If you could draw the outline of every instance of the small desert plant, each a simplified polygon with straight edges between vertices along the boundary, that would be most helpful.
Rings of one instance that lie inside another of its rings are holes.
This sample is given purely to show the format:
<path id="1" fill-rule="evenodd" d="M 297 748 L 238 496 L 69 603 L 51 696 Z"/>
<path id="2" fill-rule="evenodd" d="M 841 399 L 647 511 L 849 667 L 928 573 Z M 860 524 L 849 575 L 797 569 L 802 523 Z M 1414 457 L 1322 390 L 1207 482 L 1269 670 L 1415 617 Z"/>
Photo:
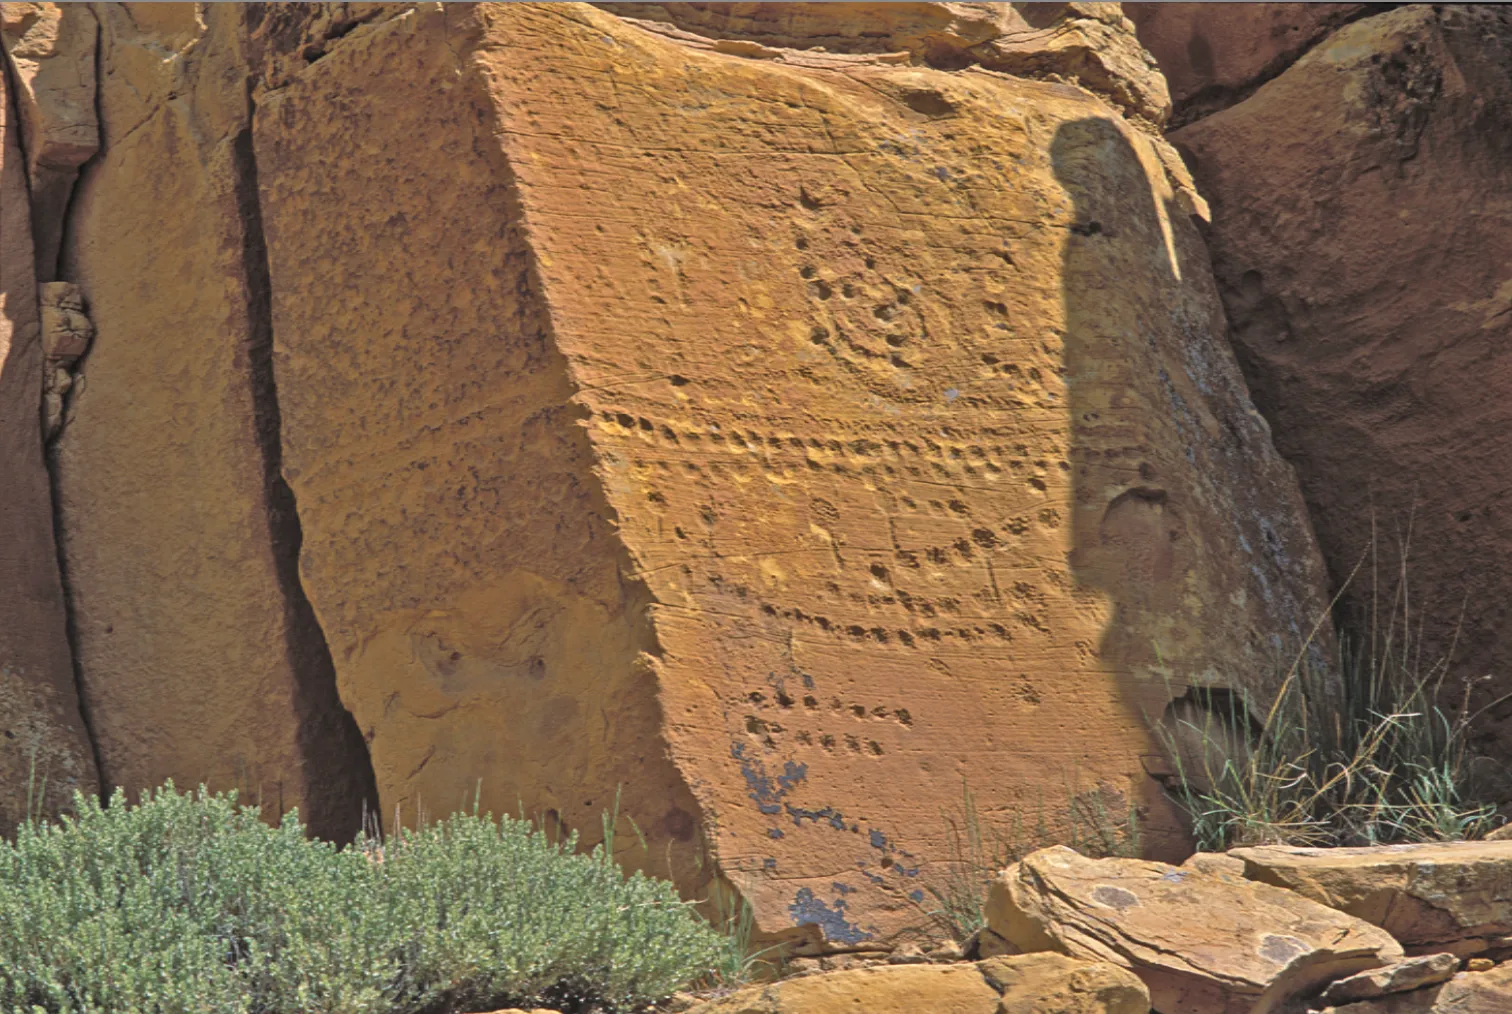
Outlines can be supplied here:
<path id="1" fill-rule="evenodd" d="M 772 978 L 782 966 L 781 952 L 785 949 L 782 943 L 762 948 L 756 946 L 756 926 L 754 912 L 747 900 L 717 882 L 711 885 L 711 904 L 715 911 L 711 926 L 720 933 L 724 945 L 719 958 L 699 985 L 716 990 L 727 990 L 742 986 L 758 979 Z"/>
<path id="2" fill-rule="evenodd" d="M 0 843 L 0 1009 L 68 1014 L 203 1012 L 234 1014 L 395 1014 L 549 1002 L 632 1009 L 668 995 L 711 970 L 720 958 L 723 942 L 664 882 L 619 871 L 604 846 L 578 855 L 571 841 L 553 844 L 528 823 L 469 813 L 344 848 L 308 839 L 293 813 L 273 828 L 229 795 L 177 792 L 171 784 L 132 805 L 119 792 L 107 808 L 87 797 L 76 798 L 77 815 L 56 823 L 28 822 L 13 843 Z"/>
<path id="3" fill-rule="evenodd" d="M 1061 819 L 1052 826 L 1043 799 L 1039 802 L 1033 828 L 1026 827 L 1019 813 L 1011 814 L 1005 826 L 984 826 L 977 799 L 963 779 L 961 805 L 957 813 L 944 813 L 949 860 L 942 864 L 943 872 L 926 889 L 934 904 L 925 911 L 938 928 L 960 942 L 986 925 L 985 904 L 989 883 L 998 872 L 1032 852 L 1051 845 L 1064 844 L 1092 857 L 1137 856 L 1140 851 L 1138 816 L 1132 805 L 1125 814 L 1114 817 L 1104 791 L 1078 791 L 1074 778 L 1067 784 L 1067 804 L 1061 808 Z"/>
<path id="4" fill-rule="evenodd" d="M 1190 698 L 1202 719 L 1184 718 L 1155 726 L 1177 768 L 1173 795 L 1189 814 L 1199 849 L 1216 850 L 1243 844 L 1361 845 L 1471 838 L 1490 830 L 1494 807 L 1477 802 L 1468 736 L 1479 712 L 1471 713 L 1468 681 L 1458 695 L 1448 692 L 1453 645 L 1442 659 L 1424 661 L 1421 630 L 1407 604 L 1406 541 L 1399 556 L 1403 563 L 1389 607 L 1383 611 L 1374 592 L 1365 635 L 1352 637 L 1343 623 L 1336 666 L 1320 665 L 1306 644 L 1284 675 L 1274 696 L 1256 709 L 1242 692 L 1194 689 Z M 1243 749 L 1232 749 L 1234 741 L 1247 741 Z"/>

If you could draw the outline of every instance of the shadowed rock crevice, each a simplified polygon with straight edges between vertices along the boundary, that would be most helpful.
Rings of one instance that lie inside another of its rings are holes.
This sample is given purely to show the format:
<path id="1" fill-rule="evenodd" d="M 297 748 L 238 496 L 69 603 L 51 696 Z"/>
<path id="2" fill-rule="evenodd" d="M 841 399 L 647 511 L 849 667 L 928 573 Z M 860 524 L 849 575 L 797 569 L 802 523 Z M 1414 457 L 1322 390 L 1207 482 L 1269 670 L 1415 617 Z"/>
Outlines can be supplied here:
<path id="1" fill-rule="evenodd" d="M 268 530 L 277 581 L 285 602 L 285 644 L 295 683 L 295 707 L 298 725 L 297 741 L 306 787 L 304 821 L 313 834 L 339 842 L 349 841 L 360 828 L 365 815 L 378 812 L 378 793 L 367 748 L 353 718 L 338 699 L 332 655 L 299 577 L 299 553 L 303 541 L 295 497 L 283 475 L 280 415 L 273 361 L 271 291 L 258 191 L 257 167 L 250 125 L 233 142 L 235 200 L 243 227 L 242 262 L 245 270 L 248 304 L 248 354 L 256 435 L 262 455 Z M 255 102 L 248 113 L 249 122 L 256 118 Z"/>

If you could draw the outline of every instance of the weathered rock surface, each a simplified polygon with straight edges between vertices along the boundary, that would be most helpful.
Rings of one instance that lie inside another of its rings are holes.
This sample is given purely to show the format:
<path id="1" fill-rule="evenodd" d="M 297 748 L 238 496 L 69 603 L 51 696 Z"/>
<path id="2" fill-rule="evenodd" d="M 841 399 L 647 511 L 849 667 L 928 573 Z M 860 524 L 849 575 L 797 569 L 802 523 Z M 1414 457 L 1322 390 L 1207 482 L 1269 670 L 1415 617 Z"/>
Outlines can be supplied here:
<path id="1" fill-rule="evenodd" d="M 58 479 L 83 678 L 108 779 L 136 787 L 163 779 L 243 785 L 341 828 L 363 797 L 358 729 L 367 740 L 384 817 L 443 812 L 472 799 L 596 836 L 601 812 L 614 804 L 647 835 L 645 851 L 625 826 L 626 860 L 675 877 L 692 894 L 731 885 L 751 901 L 760 927 L 849 945 L 923 923 L 927 882 L 951 856 L 939 800 L 957 798 L 964 775 L 989 822 L 1036 821 L 1047 797 L 1120 813 L 1139 808 L 1154 848 L 1176 851 L 1179 821 L 1138 760 L 1157 749 L 1145 725 L 1190 685 L 1242 682 L 1263 695 L 1324 608 L 1321 566 L 1292 476 L 1247 400 L 1192 215 L 1203 208 L 1174 149 L 1123 118 L 1165 115 L 1148 63 L 1114 5 L 899 5 L 846 17 L 894 26 L 864 45 L 830 40 L 825 7 L 688 5 L 631 20 L 587 5 L 101 5 L 101 154 L 84 173 L 63 256 L 98 331 L 57 448 Z M 822 43 L 746 25 L 791 15 Z"/>
<path id="2" fill-rule="evenodd" d="M 1323 1014 L 1503 1014 L 1512 1008 L 1512 965 L 1501 965 L 1488 971 L 1460 973 L 1441 985 L 1364 1001 L 1326 1008 Z"/>
<path id="3" fill-rule="evenodd" d="M 1334 980 L 1402 958 L 1402 947 L 1381 929 L 1284 890 L 1221 873 L 1203 874 L 1155 862 L 1127 859 L 1091 860 L 1063 846 L 1037 851 L 1004 871 L 991 885 L 987 906 L 988 926 L 1024 951 L 1050 950 L 1130 968 L 1148 985 L 1154 1007 L 1164 1014 L 1265 1014 Z"/>
<path id="4" fill-rule="evenodd" d="M 1343 1003 L 1385 996 L 1389 994 L 1405 992 L 1446 981 L 1459 971 L 1460 958 L 1451 953 L 1438 953 L 1408 958 L 1395 964 L 1359 973 L 1331 983 L 1323 994 L 1323 1001 L 1331 1003 Z"/>
<path id="5" fill-rule="evenodd" d="M 1447 842 L 1362 848 L 1310 848 L 1267 846 L 1233 849 L 1228 854 L 1244 861 L 1246 877 L 1284 888 L 1382 927 L 1409 948 L 1431 947 L 1467 938 L 1499 937 L 1512 932 L 1512 842 Z"/>
<path id="6" fill-rule="evenodd" d="M 65 274 L 81 287 L 97 332 L 56 448 L 56 483 L 82 686 L 106 782 L 135 791 L 172 778 L 182 787 L 238 788 L 273 812 L 296 807 L 317 831 L 343 837 L 355 831 L 368 793 L 361 782 L 360 742 L 336 699 L 328 657 L 293 574 L 298 535 L 291 504 L 278 476 L 278 420 L 268 367 L 267 294 L 247 133 L 249 118 L 240 6 L 102 5 L 100 104 L 104 151 L 83 175 L 70 217 Z M 90 16 L 84 5 L 68 5 L 63 19 Z"/>
<path id="7" fill-rule="evenodd" d="M 1172 135 L 1189 153 L 1214 215 L 1210 243 L 1241 363 L 1283 454 L 1296 465 L 1331 571 L 1342 582 L 1375 542 L 1380 557 L 1363 568 L 1346 601 L 1362 616 L 1372 593 L 1369 573 L 1396 574 L 1399 545 L 1412 518 L 1410 580 L 1414 623 L 1423 622 L 1422 658 L 1439 659 L 1455 644 L 1454 673 L 1480 678 L 1471 700 L 1472 711 L 1512 690 L 1505 663 L 1512 651 L 1507 558 L 1512 542 L 1512 515 L 1497 508 L 1508 474 L 1502 447 L 1512 435 L 1512 400 L 1497 394 L 1510 375 L 1499 354 L 1512 329 L 1512 8 L 1500 5 L 1410 5 L 1358 21 L 1339 30 L 1250 98 Z M 1485 717 L 1503 752 L 1512 740 L 1512 703 L 1503 703 Z M 1382 584 L 1379 601 L 1389 604 L 1393 587 Z M 1462 687 L 1445 688 L 1457 707 Z"/>
<path id="8" fill-rule="evenodd" d="M 1284 70 L 1329 33 L 1367 8 L 1363 3 L 1145 3 L 1122 3 L 1123 12 L 1136 24 L 1139 42 L 1153 55 L 1168 84 L 1173 110 L 1172 124 L 1180 125 L 1235 103 Z"/>
<path id="9" fill-rule="evenodd" d="M 1083 961 L 1056 954 L 1035 954 L 996 958 L 974 964 L 889 966 L 828 973 L 791 979 L 766 986 L 751 987 L 693 1008 L 688 1014 L 849 1014 L 858 1010 L 871 1014 L 1068 1014 L 1148 1014 L 1151 999 L 1142 982 L 1126 970 L 1107 963 Z"/>
<path id="10" fill-rule="evenodd" d="M 75 370 L 79 361 L 87 351 L 94 335 L 94 328 L 88 318 L 81 290 L 76 284 L 68 282 L 43 282 L 38 287 L 42 346 L 44 354 L 43 429 L 44 440 L 51 441 L 62 429 L 67 397 L 75 382 Z"/>
<path id="11" fill-rule="evenodd" d="M 653 602 L 661 696 L 672 753 L 714 824 L 714 850 L 766 923 L 817 923 L 835 942 L 855 942 L 917 920 L 924 860 L 947 858 L 929 828 L 965 773 L 987 814 L 1032 813 L 1045 771 L 1070 771 L 1125 798 L 1149 785 L 1134 761 L 1146 717 L 1166 705 L 1165 671 L 1181 682 L 1269 674 L 1273 650 L 1322 609 L 1306 523 L 1228 359 L 1180 175 L 1168 177 L 1158 146 L 1085 91 L 987 74 L 850 62 L 830 70 L 706 51 L 588 10 L 494 6 L 476 68 L 489 84 L 550 311 L 619 538 Z M 1162 798 L 1149 792 L 1150 824 L 1163 832 Z"/>
<path id="12" fill-rule="evenodd" d="M 25 172 L 8 76 L 0 75 L 0 834 L 9 834 L 25 814 L 30 795 L 41 794 L 32 807 L 52 813 L 67 804 L 73 791 L 97 792 L 97 771 L 79 707 L 68 640 L 65 599 L 59 573 L 48 473 L 44 464 L 40 409 L 45 363 L 33 262 Z"/>
<path id="13" fill-rule="evenodd" d="M 16 87 L 15 102 L 25 134 L 24 145 L 38 281 L 54 280 L 65 215 L 80 166 L 99 149 L 99 130 L 96 111 L 96 42 L 98 27 L 90 5 L 31 2 L 0 2 L 0 35 Z"/>
<path id="14" fill-rule="evenodd" d="M 1165 78 L 1142 46 L 1118 4 L 1089 2 L 1051 3 L 606 3 L 594 5 L 633 19 L 655 32 L 670 29 L 676 37 L 735 55 L 802 62 L 820 54 L 871 55 L 948 70 L 975 65 L 988 70 L 1017 75 L 1068 80 L 1103 94 L 1124 112 L 1159 126 L 1169 117 L 1170 102 Z"/>

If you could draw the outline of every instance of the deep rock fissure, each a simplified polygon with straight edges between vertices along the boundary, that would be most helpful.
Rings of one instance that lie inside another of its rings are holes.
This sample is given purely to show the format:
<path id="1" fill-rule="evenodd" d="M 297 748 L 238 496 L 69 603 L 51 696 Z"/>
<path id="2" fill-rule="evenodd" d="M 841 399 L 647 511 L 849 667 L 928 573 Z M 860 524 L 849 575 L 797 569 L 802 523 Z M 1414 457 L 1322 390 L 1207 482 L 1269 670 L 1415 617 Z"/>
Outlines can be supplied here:
<path id="1" fill-rule="evenodd" d="M 273 359 L 272 294 L 268 257 L 263 231 L 251 124 L 258 110 L 249 94 L 248 126 L 233 141 L 235 198 L 243 227 L 243 253 L 249 334 L 247 354 L 257 443 L 262 457 L 265 511 L 277 582 L 284 599 L 286 648 L 295 680 L 298 746 L 307 789 L 309 812 L 301 815 L 312 834 L 335 841 L 349 841 L 363 825 L 365 817 L 378 811 L 378 795 L 370 755 L 356 723 L 339 698 L 333 661 L 327 641 L 298 574 L 302 532 L 295 498 L 282 473 L 281 421 Z"/>

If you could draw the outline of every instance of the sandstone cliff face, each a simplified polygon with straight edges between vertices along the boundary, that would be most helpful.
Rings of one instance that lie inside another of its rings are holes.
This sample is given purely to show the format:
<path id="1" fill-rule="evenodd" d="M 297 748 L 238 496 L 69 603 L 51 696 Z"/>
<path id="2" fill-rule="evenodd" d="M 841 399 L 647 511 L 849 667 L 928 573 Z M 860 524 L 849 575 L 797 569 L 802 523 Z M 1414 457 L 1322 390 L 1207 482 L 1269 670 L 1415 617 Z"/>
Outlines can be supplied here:
<path id="1" fill-rule="evenodd" d="M 275 808 L 298 804 L 324 834 L 346 833 L 373 788 L 386 821 L 470 805 L 531 814 L 595 840 L 601 811 L 619 801 L 625 861 L 675 878 L 691 897 L 731 886 L 752 903 L 760 929 L 855 945 L 928 922 L 926 889 L 949 867 L 950 810 L 968 783 L 987 822 L 1004 832 L 1076 809 L 1140 810 L 1155 854 L 1179 849 L 1177 822 L 1140 760 L 1159 751 L 1146 729 L 1192 684 L 1269 690 L 1323 611 L 1323 572 L 1293 476 L 1248 400 L 1194 218 L 1205 211 L 1179 158 L 1152 130 L 1169 112 L 1165 90 L 1116 5 L 99 4 L 101 152 L 84 169 L 65 230 L 61 277 L 78 285 L 97 333 L 65 414 L 54 462 L 82 682 L 107 783 L 243 785 Z"/>
<path id="2" fill-rule="evenodd" d="M 97 792 L 97 772 L 80 711 L 67 635 L 64 593 L 59 574 L 48 473 L 43 460 L 41 397 L 44 375 L 44 355 L 29 221 L 27 181 L 19 140 L 20 129 L 7 78 L 0 76 L 0 833 L 10 833 L 29 807 L 54 812 L 66 805 L 73 791 Z"/>
<path id="3" fill-rule="evenodd" d="M 80 179 L 63 258 L 65 276 L 82 286 L 97 332 L 56 448 L 55 470 L 82 683 L 106 782 L 136 790 L 173 778 L 181 786 L 236 787 L 276 811 L 297 806 L 316 829 L 344 835 L 356 830 L 364 795 L 357 772 L 360 746 L 334 695 L 327 652 L 295 580 L 292 505 L 278 475 L 278 420 L 269 362 L 266 280 L 255 209 L 241 17 L 235 7 L 150 4 L 100 6 L 102 153 Z M 88 14 L 68 6 L 64 18 Z"/>
<path id="4" fill-rule="evenodd" d="M 1508 158 L 1512 135 L 1512 12 L 1505 7 L 1412 5 L 1345 26 L 1247 100 L 1176 132 L 1215 211 L 1211 246 L 1235 341 L 1258 404 L 1272 422 L 1280 450 L 1295 464 L 1335 580 L 1343 581 L 1376 541 L 1380 561 L 1367 563 L 1349 595 L 1364 626 L 1374 567 L 1381 573 L 1381 599 L 1390 603 L 1402 538 L 1411 524 L 1409 579 L 1414 622 L 1424 623 L 1424 659 L 1438 659 L 1456 644 L 1453 699 L 1458 704 L 1460 676 L 1496 678 L 1476 686 L 1473 708 L 1489 703 L 1510 689 L 1504 663 L 1511 645 L 1503 547 L 1512 544 L 1512 523 L 1499 505 L 1504 473 L 1501 446 L 1512 427 L 1507 399 L 1499 397 L 1505 342 L 1512 328 L 1512 210 Z M 1508 742 L 1506 705 L 1486 716 L 1501 744 Z"/>

